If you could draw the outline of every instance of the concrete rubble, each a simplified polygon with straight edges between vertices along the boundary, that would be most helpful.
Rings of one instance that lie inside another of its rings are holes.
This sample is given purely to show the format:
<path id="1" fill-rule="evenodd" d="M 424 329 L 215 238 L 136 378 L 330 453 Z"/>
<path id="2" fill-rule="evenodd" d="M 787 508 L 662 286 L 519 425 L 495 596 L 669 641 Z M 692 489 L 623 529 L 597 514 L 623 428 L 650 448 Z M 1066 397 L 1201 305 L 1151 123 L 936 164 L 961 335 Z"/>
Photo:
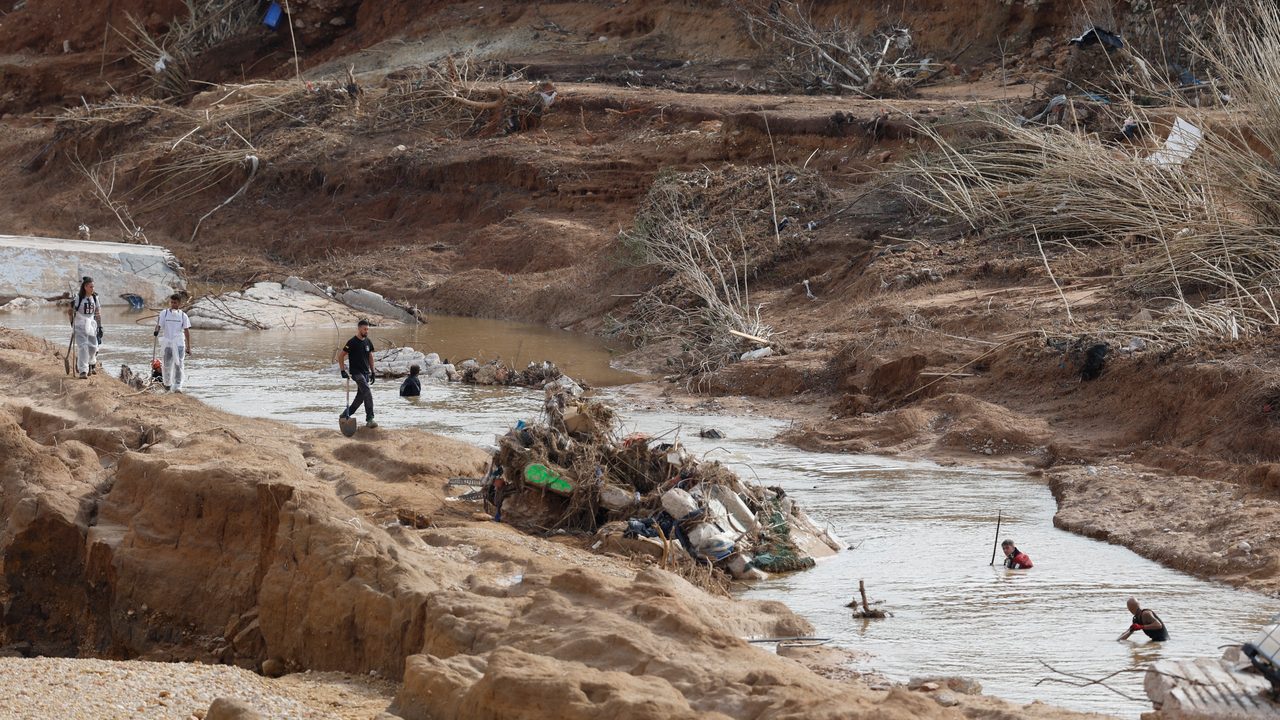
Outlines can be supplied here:
<path id="1" fill-rule="evenodd" d="M 96 290 L 103 305 L 128 305 L 125 295 L 136 295 L 149 304 L 160 304 L 173 292 L 185 289 L 185 282 L 181 276 L 181 266 L 169 251 L 159 246 L 5 235 L 0 235 L 0 306 L 18 297 L 48 300 L 70 297 L 77 289 L 80 279 L 86 275 L 94 278 Z"/>
<path id="2" fill-rule="evenodd" d="M 243 329 L 308 328 L 353 326 L 360 318 L 366 318 L 378 325 L 392 325 L 402 321 L 403 313 L 394 319 L 345 304 L 314 284 L 295 278 L 290 278 L 284 282 L 259 282 L 243 290 L 203 297 L 196 301 L 188 312 L 193 327 L 203 329 Z M 416 322 L 410 315 L 408 322 Z"/>
<path id="3" fill-rule="evenodd" d="M 460 374 L 453 364 L 444 362 L 437 353 L 429 353 L 425 354 L 410 347 L 394 347 L 374 352 L 376 375 L 381 378 L 399 378 L 409 375 L 409 368 L 416 364 L 420 370 L 419 376 L 422 380 L 443 383 L 460 380 Z M 340 371 L 336 363 L 329 367 L 328 372 L 336 375 Z"/>
<path id="4" fill-rule="evenodd" d="M 1240 655 L 1238 646 L 1233 646 L 1220 658 L 1168 659 L 1155 662 L 1148 667 L 1144 680 L 1144 690 L 1161 717 L 1175 720 L 1244 720 L 1280 717 L 1280 705 L 1273 696 L 1271 682 L 1251 669 L 1249 661 Z"/>

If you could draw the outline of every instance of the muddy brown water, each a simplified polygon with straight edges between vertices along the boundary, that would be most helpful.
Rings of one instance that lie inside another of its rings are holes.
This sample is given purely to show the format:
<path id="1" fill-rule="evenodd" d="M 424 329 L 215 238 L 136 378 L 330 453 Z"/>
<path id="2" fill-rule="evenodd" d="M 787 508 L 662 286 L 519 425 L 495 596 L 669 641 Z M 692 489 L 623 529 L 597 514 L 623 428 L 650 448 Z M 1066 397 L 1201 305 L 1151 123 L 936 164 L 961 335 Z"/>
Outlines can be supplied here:
<path id="1" fill-rule="evenodd" d="M 1250 638 L 1280 607 L 1276 599 L 1200 580 L 1141 558 L 1126 549 L 1054 529 L 1055 502 L 1043 483 L 1021 475 L 908 462 L 883 457 L 808 453 L 773 441 L 783 423 L 766 417 L 680 412 L 657 401 L 631 401 L 607 388 L 602 395 L 616 398 L 629 430 L 680 437 L 693 452 L 727 462 L 742 475 L 785 488 L 817 519 L 830 525 L 852 548 L 806 572 L 773 578 L 743 593 L 745 597 L 781 600 L 810 620 L 833 643 L 871 655 L 860 667 L 902 681 L 921 675 L 962 675 L 980 680 L 987 692 L 1017 702 L 1041 701 L 1074 709 L 1134 717 L 1149 709 L 1138 672 L 1120 674 L 1107 683 L 1129 698 L 1096 686 L 1080 688 L 1042 678 L 1066 679 L 1041 665 L 1093 678 L 1165 658 L 1217 656 L 1221 646 Z M 222 409 L 312 427 L 335 427 L 344 394 L 338 377 L 324 373 L 338 342 L 332 330 L 283 332 L 194 331 L 195 356 L 188 363 L 188 393 Z M 631 381 L 637 377 L 610 367 L 610 351 L 596 340 L 537 327 L 474 319 L 436 318 L 426 327 L 373 331 L 379 346 L 392 342 L 457 360 L 467 357 L 554 360 L 572 375 L 602 387 Z M 386 427 L 417 427 L 486 446 L 518 420 L 538 418 L 541 397 L 527 390 L 424 383 L 422 398 L 412 403 L 396 396 L 394 380 L 374 385 L 379 421 Z M 122 362 L 140 371 L 149 365 L 151 346 L 149 325 L 124 312 L 108 314 L 103 364 L 114 375 Z M 1129 622 L 1124 604 L 1131 594 L 1157 611 L 1170 626 L 1170 642 L 1116 641 Z M 64 347 L 69 333 L 63 314 L 48 310 L 20 315 L 0 315 L 0 324 L 26 329 Z M 1029 572 L 989 567 L 997 512 L 1003 512 L 1002 536 L 1012 537 L 1036 564 Z M 859 578 L 894 617 L 876 621 L 855 620 L 844 605 L 855 595 Z M 695 437 L 700 427 L 720 428 L 728 437 L 712 441 Z"/>

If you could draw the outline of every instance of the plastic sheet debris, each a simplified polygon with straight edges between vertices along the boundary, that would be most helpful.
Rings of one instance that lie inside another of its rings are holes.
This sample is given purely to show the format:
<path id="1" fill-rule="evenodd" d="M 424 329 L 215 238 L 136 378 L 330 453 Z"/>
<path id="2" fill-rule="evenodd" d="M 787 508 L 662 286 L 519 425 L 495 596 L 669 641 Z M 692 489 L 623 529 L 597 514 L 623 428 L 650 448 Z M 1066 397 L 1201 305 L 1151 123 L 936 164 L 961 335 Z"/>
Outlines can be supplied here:
<path id="1" fill-rule="evenodd" d="M 1175 121 L 1163 146 L 1147 157 L 1147 161 L 1164 167 L 1179 166 L 1189 159 L 1198 147 L 1203 138 L 1202 130 L 1189 122 L 1179 117 Z"/>

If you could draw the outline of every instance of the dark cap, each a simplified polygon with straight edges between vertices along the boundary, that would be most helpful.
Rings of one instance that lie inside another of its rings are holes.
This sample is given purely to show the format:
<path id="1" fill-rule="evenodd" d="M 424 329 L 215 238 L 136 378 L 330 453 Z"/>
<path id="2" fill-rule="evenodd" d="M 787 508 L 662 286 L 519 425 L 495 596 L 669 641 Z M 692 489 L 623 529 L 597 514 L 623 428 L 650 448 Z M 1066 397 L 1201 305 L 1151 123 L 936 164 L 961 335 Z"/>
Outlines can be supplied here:
<path id="1" fill-rule="evenodd" d="M 371 324 L 369 320 L 363 318 L 358 321 L 357 326 L 370 326 Z"/>

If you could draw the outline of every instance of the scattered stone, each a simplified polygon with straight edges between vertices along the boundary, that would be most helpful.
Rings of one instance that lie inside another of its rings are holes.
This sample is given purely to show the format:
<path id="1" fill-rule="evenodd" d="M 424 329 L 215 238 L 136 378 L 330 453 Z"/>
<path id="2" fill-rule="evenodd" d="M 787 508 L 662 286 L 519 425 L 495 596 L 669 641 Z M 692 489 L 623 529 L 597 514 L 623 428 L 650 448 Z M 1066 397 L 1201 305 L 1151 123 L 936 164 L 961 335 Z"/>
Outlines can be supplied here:
<path id="1" fill-rule="evenodd" d="M 953 707 L 960 704 L 959 698 L 952 692 L 948 690 L 944 690 L 937 692 L 934 696 L 934 700 L 940 705 L 944 707 Z"/>
<path id="2" fill-rule="evenodd" d="M 263 675 L 272 678 L 282 677 L 286 672 L 285 664 L 279 658 L 271 658 L 264 661 L 261 668 Z"/>
<path id="3" fill-rule="evenodd" d="M 726 437 L 723 432 L 713 428 L 702 428 L 699 433 L 699 437 L 707 439 L 722 439 Z"/>
<path id="4" fill-rule="evenodd" d="M 222 697 L 214 700 L 205 715 L 204 720 L 266 720 L 266 718 L 246 703 L 240 700 Z"/>
<path id="5" fill-rule="evenodd" d="M 908 690 L 929 691 L 945 688 L 952 692 L 968 695 L 977 695 L 982 693 L 982 684 L 970 678 L 951 676 L 922 676 L 911 678 L 907 684 Z"/>
<path id="6" fill-rule="evenodd" d="M 1146 349 L 1147 343 L 1143 338 L 1138 337 L 1134 337 L 1129 339 L 1126 345 L 1122 348 L 1122 352 L 1130 353 L 1142 351 Z"/>

